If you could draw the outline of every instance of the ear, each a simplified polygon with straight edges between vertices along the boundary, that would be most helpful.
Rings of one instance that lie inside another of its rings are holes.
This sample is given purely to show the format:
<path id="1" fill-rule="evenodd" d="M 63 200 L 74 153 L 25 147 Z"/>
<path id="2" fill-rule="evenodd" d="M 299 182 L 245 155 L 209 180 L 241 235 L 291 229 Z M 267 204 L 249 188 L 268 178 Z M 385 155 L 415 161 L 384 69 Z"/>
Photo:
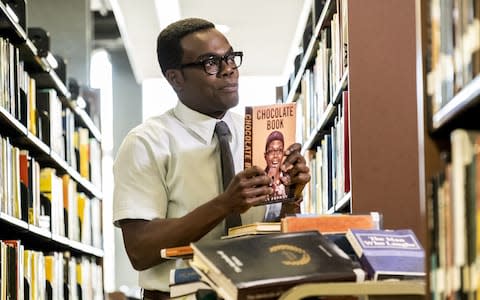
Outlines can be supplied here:
<path id="1" fill-rule="evenodd" d="M 174 89 L 176 91 L 182 90 L 184 82 L 185 81 L 182 73 L 181 70 L 175 69 L 170 69 L 165 72 L 165 76 L 167 80 Z"/>

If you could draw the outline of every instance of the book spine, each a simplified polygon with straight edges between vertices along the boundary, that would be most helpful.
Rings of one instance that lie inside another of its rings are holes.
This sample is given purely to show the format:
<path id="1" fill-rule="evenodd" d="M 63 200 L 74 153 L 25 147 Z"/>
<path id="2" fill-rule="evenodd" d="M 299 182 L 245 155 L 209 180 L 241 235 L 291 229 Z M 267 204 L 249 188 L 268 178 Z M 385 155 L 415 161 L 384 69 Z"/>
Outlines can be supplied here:
<path id="1" fill-rule="evenodd" d="M 244 144 L 244 168 L 246 169 L 251 167 L 252 165 L 252 152 L 253 146 L 252 131 L 252 126 L 253 108 L 251 107 L 246 107 L 245 114 L 244 135 L 245 139 Z"/>
<path id="2" fill-rule="evenodd" d="M 170 284 L 179 284 L 193 282 L 198 281 L 200 280 L 200 276 L 192 267 L 188 267 L 186 268 L 176 269 L 172 270 L 172 274 L 170 280 Z"/>
<path id="3" fill-rule="evenodd" d="M 182 256 L 187 256 L 192 254 L 193 252 L 192 248 L 189 246 L 181 246 L 177 247 L 174 247 L 161 249 L 161 257 L 164 258 L 168 258 Z"/>

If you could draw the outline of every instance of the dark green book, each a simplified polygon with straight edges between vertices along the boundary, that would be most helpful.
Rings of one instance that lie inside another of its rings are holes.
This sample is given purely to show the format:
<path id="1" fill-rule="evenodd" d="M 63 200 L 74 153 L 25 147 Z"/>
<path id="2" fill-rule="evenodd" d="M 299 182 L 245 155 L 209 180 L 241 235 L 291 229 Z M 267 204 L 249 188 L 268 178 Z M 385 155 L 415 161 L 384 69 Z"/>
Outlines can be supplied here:
<path id="1" fill-rule="evenodd" d="M 275 299 L 288 289 L 301 283 L 352 281 L 363 281 L 365 274 L 338 246 L 317 231 L 310 231 L 306 232 L 282 233 L 257 236 L 248 236 L 231 239 L 192 243 L 194 256 L 191 264 L 199 273 L 216 291 L 223 299 Z"/>

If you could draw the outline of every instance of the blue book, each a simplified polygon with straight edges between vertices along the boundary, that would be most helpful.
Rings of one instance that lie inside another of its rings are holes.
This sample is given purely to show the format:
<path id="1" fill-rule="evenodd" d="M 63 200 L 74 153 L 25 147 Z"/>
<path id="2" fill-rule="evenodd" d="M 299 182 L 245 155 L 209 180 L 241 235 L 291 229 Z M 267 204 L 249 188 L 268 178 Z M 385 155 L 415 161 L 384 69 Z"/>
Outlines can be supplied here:
<path id="1" fill-rule="evenodd" d="M 186 268 L 182 268 L 172 269 L 170 271 L 170 285 L 176 284 L 180 284 L 198 281 L 200 281 L 200 275 L 191 267 L 184 267 Z"/>
<path id="2" fill-rule="evenodd" d="M 359 260 L 362 266 L 371 280 L 380 280 L 389 278 L 410 279 L 420 279 L 425 277 L 425 252 L 413 231 L 409 229 L 389 230 L 375 229 L 371 230 L 353 229 L 348 229 L 346 236 Z"/>

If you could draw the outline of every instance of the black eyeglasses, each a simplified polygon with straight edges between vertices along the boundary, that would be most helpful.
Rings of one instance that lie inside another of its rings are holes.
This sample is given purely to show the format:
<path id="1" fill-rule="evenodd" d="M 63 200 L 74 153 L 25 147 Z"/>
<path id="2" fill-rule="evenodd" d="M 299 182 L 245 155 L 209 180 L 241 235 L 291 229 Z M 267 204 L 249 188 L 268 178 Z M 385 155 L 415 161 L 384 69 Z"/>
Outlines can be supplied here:
<path id="1" fill-rule="evenodd" d="M 234 69 L 236 69 L 241 66 L 243 57 L 243 52 L 238 51 L 236 52 L 232 52 L 228 53 L 223 56 L 212 55 L 202 59 L 199 61 L 180 65 L 180 69 L 191 67 L 203 67 L 205 72 L 210 75 L 215 75 L 219 73 L 222 65 L 223 60 L 226 64 Z"/>

